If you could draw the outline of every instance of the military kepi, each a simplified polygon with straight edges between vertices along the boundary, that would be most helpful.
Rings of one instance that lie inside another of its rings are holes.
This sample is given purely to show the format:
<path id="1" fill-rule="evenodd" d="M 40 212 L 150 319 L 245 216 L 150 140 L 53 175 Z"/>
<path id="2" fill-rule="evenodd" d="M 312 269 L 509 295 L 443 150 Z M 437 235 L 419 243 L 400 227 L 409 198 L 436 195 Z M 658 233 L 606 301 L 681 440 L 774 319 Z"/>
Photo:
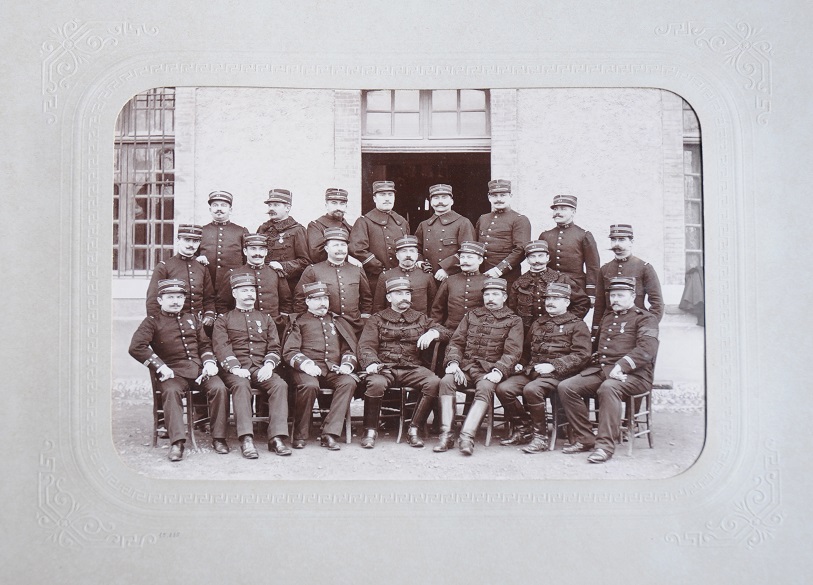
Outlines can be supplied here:
<path id="1" fill-rule="evenodd" d="M 633 227 L 629 224 L 614 224 L 610 226 L 610 232 L 609 237 L 626 237 L 633 238 Z"/>
<path id="2" fill-rule="evenodd" d="M 326 228 L 323 232 L 325 240 L 341 240 L 339 241 L 349 242 L 349 232 L 345 228 L 341 227 L 333 227 L 329 228 Z"/>
<path id="3" fill-rule="evenodd" d="M 220 190 L 212 191 L 208 196 L 208 204 L 212 205 L 212 202 L 217 201 L 223 201 L 227 203 L 231 206 L 233 203 L 233 195 L 228 192 Z"/>
<path id="4" fill-rule="evenodd" d="M 268 247 L 267 236 L 260 234 L 255 234 L 247 234 L 243 236 L 243 247 L 256 246 Z"/>
<path id="5" fill-rule="evenodd" d="M 328 293 L 327 285 L 320 281 L 311 283 L 307 283 L 303 285 L 303 291 L 306 297 L 306 298 L 327 297 Z"/>
<path id="6" fill-rule="evenodd" d="M 186 294 L 188 293 L 186 281 L 178 279 L 163 279 L 158 281 L 158 296 L 168 293 L 182 293 Z"/>
<path id="7" fill-rule="evenodd" d="M 506 279 L 498 278 L 487 278 L 483 284 L 482 290 L 494 289 L 504 291 L 502 292 L 507 292 L 508 287 Z"/>
<path id="8" fill-rule="evenodd" d="M 485 257 L 485 247 L 482 243 L 474 241 L 462 241 L 458 250 L 458 254 L 465 253 L 470 253 L 474 254 Z"/>
<path id="9" fill-rule="evenodd" d="M 403 290 L 412 290 L 412 286 L 408 278 L 400 277 L 396 277 L 398 278 L 393 278 L 386 281 L 386 292 L 389 293 L 394 291 Z"/>
<path id="10" fill-rule="evenodd" d="M 395 186 L 394 182 L 390 181 L 375 181 L 372 185 L 373 193 L 374 195 L 380 192 L 395 192 Z"/>
<path id="11" fill-rule="evenodd" d="M 636 281 L 635 277 L 614 277 L 610 279 L 608 290 L 630 290 L 635 291 Z"/>
<path id="12" fill-rule="evenodd" d="M 571 289 L 570 285 L 566 283 L 561 283 L 553 282 L 548 284 L 544 296 L 549 297 L 555 297 L 570 298 L 571 294 Z"/>
<path id="13" fill-rule="evenodd" d="M 538 252 L 543 252 L 548 253 L 549 249 L 547 241 L 541 240 L 532 240 L 526 244 L 524 248 L 526 256 Z"/>
<path id="14" fill-rule="evenodd" d="M 270 190 L 268 195 L 265 201 L 266 204 L 273 202 L 279 202 L 290 205 L 292 204 L 292 193 L 288 190 L 275 188 Z"/>
<path id="15" fill-rule="evenodd" d="M 256 279 L 253 274 L 245 273 L 241 273 L 237 274 L 232 274 L 230 277 L 230 285 L 232 289 L 244 286 L 256 286 Z"/>
<path id="16" fill-rule="evenodd" d="M 511 181 L 503 179 L 495 179 L 488 183 L 489 194 L 511 193 Z"/>
<path id="17" fill-rule="evenodd" d="M 348 202 L 348 193 L 345 189 L 337 188 L 327 188 L 325 194 L 325 201 L 331 201 L 329 200 Z"/>
<path id="18" fill-rule="evenodd" d="M 553 202 L 550 207 L 553 208 L 557 206 L 568 206 L 577 209 L 577 196 L 559 194 L 554 196 Z"/>
<path id="19" fill-rule="evenodd" d="M 418 239 L 416 236 L 408 235 L 403 237 L 396 240 L 395 245 L 396 250 L 404 248 L 413 247 L 418 248 Z"/>
<path id="20" fill-rule="evenodd" d="M 453 197 L 452 186 L 445 184 L 436 184 L 429 187 L 429 193 L 430 199 L 436 195 L 448 195 Z"/>
<path id="21" fill-rule="evenodd" d="M 179 224 L 177 234 L 179 238 L 182 237 L 194 239 L 202 239 L 202 226 L 198 225 L 190 224 Z"/>

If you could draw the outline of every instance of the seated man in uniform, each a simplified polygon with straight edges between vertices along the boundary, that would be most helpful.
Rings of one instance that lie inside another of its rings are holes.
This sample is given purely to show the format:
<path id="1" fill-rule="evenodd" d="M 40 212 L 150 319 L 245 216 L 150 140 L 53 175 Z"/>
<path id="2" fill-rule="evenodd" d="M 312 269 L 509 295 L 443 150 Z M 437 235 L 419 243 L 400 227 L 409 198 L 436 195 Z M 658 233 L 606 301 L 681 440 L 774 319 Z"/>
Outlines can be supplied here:
<path id="1" fill-rule="evenodd" d="M 418 268 L 418 239 L 414 236 L 405 236 L 396 241 L 396 256 L 399 263 L 397 267 L 386 269 L 379 280 L 374 296 L 373 311 L 378 312 L 390 305 L 386 300 L 386 281 L 395 278 L 406 278 L 410 281 L 412 288 L 412 309 L 428 315 L 437 290 L 434 278 L 429 274 Z"/>
<path id="2" fill-rule="evenodd" d="M 474 399 L 461 429 L 459 440 L 459 450 L 465 455 L 473 455 L 474 437 L 492 400 L 496 385 L 512 373 L 522 354 L 523 342 L 523 321 L 512 311 L 504 306 L 507 299 L 507 281 L 501 278 L 488 278 L 483 285 L 482 293 L 484 306 L 468 312 L 452 336 L 445 356 L 446 372 L 440 384 L 441 432 L 435 452 L 445 452 L 454 445 L 451 429 L 457 388 L 475 387 Z"/>
<path id="3" fill-rule="evenodd" d="M 223 370 L 221 376 L 231 392 L 237 411 L 238 403 L 250 405 L 252 385 L 268 394 L 269 417 L 268 430 L 268 449 L 283 457 L 292 453 L 282 440 L 287 434 L 288 403 L 287 398 L 288 389 L 286 384 L 275 371 L 281 360 L 280 343 L 276 325 L 270 317 L 255 308 L 256 290 L 256 280 L 253 274 L 234 274 L 230 280 L 236 307 L 216 320 L 213 335 L 214 350 Z M 253 430 L 250 416 L 247 421 L 237 419 L 237 430 L 243 456 L 255 460 L 259 455 L 253 443 Z"/>
<path id="4" fill-rule="evenodd" d="M 625 396 L 646 392 L 652 385 L 654 364 L 658 348 L 658 320 L 655 315 L 635 305 L 637 283 L 633 277 L 617 277 L 610 280 L 609 289 L 610 310 L 601 321 L 598 339 L 598 352 L 593 355 L 593 364 L 585 369 L 581 373 L 560 382 L 558 389 L 559 396 L 576 439 L 574 443 L 563 448 L 562 453 L 570 454 L 596 449 L 587 457 L 590 463 L 604 463 L 612 457 L 615 447 L 615 439 L 620 428 L 622 403 Z M 585 397 L 595 397 L 599 408 L 597 436 L 593 436 Z"/>
<path id="5" fill-rule="evenodd" d="M 546 411 L 546 399 L 557 388 L 559 381 L 580 371 L 589 362 L 591 349 L 589 329 L 583 320 L 568 311 L 571 293 L 570 284 L 553 282 L 547 286 L 544 298 L 545 313 L 534 322 L 525 336 L 523 361 L 528 364 L 520 372 L 500 382 L 495 391 L 503 407 L 506 418 L 512 422 L 513 432 L 510 437 L 501 441 L 502 445 L 519 445 L 531 442 L 521 450 L 527 453 L 536 453 L 548 450 Z M 519 395 L 523 397 L 524 408 L 518 399 Z"/>
<path id="6" fill-rule="evenodd" d="M 439 378 L 421 363 L 420 350 L 428 348 L 433 341 L 448 341 L 450 332 L 424 314 L 410 308 L 411 289 L 410 281 L 405 278 L 387 280 L 387 298 L 391 306 L 373 315 L 367 322 L 358 343 L 358 353 L 360 365 L 367 373 L 364 403 L 364 423 L 365 433 L 361 443 L 363 448 L 373 448 L 376 440 L 382 398 L 386 389 L 394 385 L 415 387 L 421 389 L 422 395 L 416 407 L 408 433 L 408 444 L 419 448 L 425 446 L 417 431 L 424 424 L 438 394 Z"/>
<path id="7" fill-rule="evenodd" d="M 182 460 L 186 435 L 185 430 L 182 399 L 189 385 L 197 382 L 208 395 L 214 450 L 219 453 L 229 453 L 225 440 L 228 417 L 228 395 L 226 387 L 217 375 L 218 370 L 209 338 L 204 332 L 202 322 L 193 314 L 183 312 L 187 292 L 186 283 L 179 279 L 166 279 L 158 282 L 156 300 L 160 307 L 160 313 L 146 317 L 134 334 L 129 349 L 129 354 L 155 371 L 162 398 L 165 420 L 171 444 L 168 456 L 170 461 L 176 462 Z"/>
<path id="8" fill-rule="evenodd" d="M 283 356 L 291 368 L 291 379 L 295 387 L 294 428 L 292 444 L 295 449 L 303 449 L 309 437 L 314 403 L 321 384 L 334 390 L 330 410 L 322 425 L 321 445 L 331 450 L 340 450 L 337 437 L 341 432 L 347 410 L 356 388 L 356 379 L 351 375 L 357 364 L 355 335 L 349 323 L 340 316 L 328 310 L 329 299 L 327 285 L 321 282 L 308 283 L 303 287 L 307 311 L 299 315 L 294 315 L 283 345 Z"/>

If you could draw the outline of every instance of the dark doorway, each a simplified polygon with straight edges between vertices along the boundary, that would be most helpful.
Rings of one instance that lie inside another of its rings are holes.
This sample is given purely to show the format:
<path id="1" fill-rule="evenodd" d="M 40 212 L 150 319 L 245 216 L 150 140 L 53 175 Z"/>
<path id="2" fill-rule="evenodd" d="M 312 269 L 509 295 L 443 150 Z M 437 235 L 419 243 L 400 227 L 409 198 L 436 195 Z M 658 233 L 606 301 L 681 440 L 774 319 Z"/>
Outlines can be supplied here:
<path id="1" fill-rule="evenodd" d="M 372 182 L 380 180 L 389 180 L 395 182 L 396 194 L 395 211 L 408 219 L 413 233 L 420 222 L 428 218 L 433 212 L 428 203 L 428 190 L 431 185 L 442 183 L 451 185 L 454 193 L 454 210 L 476 223 L 478 217 L 490 210 L 487 194 L 490 177 L 490 153 L 363 153 L 362 158 L 362 214 L 374 208 L 372 196 Z"/>

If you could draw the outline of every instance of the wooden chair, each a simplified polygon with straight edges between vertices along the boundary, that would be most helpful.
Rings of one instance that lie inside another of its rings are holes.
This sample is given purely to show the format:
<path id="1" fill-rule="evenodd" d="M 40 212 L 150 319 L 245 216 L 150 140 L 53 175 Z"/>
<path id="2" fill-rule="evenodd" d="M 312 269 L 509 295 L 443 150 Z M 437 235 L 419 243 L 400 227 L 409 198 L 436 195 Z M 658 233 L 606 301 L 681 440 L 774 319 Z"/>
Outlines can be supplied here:
<path id="1" fill-rule="evenodd" d="M 208 402 L 204 391 L 193 383 L 188 385 L 182 400 L 187 427 L 187 433 L 192 444 L 192 448 L 197 450 L 197 446 L 194 429 L 196 425 L 209 423 Z M 153 430 L 152 445 L 155 449 L 160 434 L 159 429 L 166 426 L 163 405 L 163 398 L 160 390 L 158 378 L 154 371 L 150 368 L 150 379 L 153 397 Z M 196 402 L 194 398 L 203 396 L 203 401 Z"/>
<path id="2" fill-rule="evenodd" d="M 623 440 L 628 441 L 628 455 L 632 456 L 634 439 L 645 436 L 648 442 L 649 448 L 653 448 L 652 423 L 652 386 L 647 391 L 639 394 L 627 396 L 624 401 L 624 413 L 622 416 L 620 433 Z"/>

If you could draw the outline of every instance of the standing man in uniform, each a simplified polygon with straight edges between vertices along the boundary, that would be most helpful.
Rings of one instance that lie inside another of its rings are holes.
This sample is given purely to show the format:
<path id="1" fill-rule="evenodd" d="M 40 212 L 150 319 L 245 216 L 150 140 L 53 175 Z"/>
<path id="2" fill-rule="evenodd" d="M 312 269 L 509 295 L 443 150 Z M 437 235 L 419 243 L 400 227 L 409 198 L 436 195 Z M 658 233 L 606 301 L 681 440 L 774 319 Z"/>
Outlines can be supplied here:
<path id="1" fill-rule="evenodd" d="M 341 432 L 350 403 L 356 388 L 356 380 L 351 375 L 358 363 L 356 356 L 356 337 L 350 325 L 340 316 L 328 310 L 329 301 L 327 284 L 316 282 L 303 285 L 307 311 L 292 318 L 292 323 L 284 343 L 283 352 L 284 359 L 291 366 L 291 380 L 295 387 L 294 428 L 292 446 L 298 449 L 304 448 L 310 433 L 313 407 L 320 384 L 334 390 L 329 413 L 322 424 L 320 445 L 334 451 L 340 449 L 337 439 Z"/>
<path id="2" fill-rule="evenodd" d="M 382 270 L 398 265 L 395 255 L 395 242 L 403 236 L 409 235 L 410 229 L 407 220 L 393 210 L 395 199 L 395 187 L 392 181 L 374 181 L 373 186 L 373 200 L 376 207 L 356 221 L 350 233 L 349 251 L 362 265 L 367 275 L 371 290 L 375 290 Z"/>
<path id="3" fill-rule="evenodd" d="M 577 205 L 577 197 L 570 195 L 556 195 L 551 206 L 553 218 L 557 226 L 541 233 L 538 239 L 547 241 L 552 256 L 550 266 L 570 277 L 590 299 L 591 305 L 595 304 L 600 258 L 596 243 L 592 234 L 573 223 Z"/>
<path id="4" fill-rule="evenodd" d="M 394 385 L 415 387 L 421 389 L 422 395 L 415 409 L 408 432 L 408 445 L 419 448 L 425 446 L 417 431 L 426 421 L 438 394 L 439 378 L 422 364 L 420 351 L 428 348 L 433 341 L 445 342 L 449 340 L 450 332 L 422 313 L 411 309 L 411 285 L 407 278 L 396 278 L 386 281 L 389 307 L 373 315 L 366 323 L 358 344 L 358 353 L 360 365 L 367 373 L 364 403 L 364 423 L 365 433 L 361 442 L 362 448 L 374 448 L 376 439 L 382 398 L 386 389 Z"/>
<path id="5" fill-rule="evenodd" d="M 254 274 L 234 274 L 229 280 L 235 300 L 235 308 L 216 320 L 213 336 L 214 352 L 222 367 L 221 377 L 234 397 L 246 397 L 250 405 L 252 385 L 268 394 L 269 421 L 267 434 L 269 438 L 268 449 L 280 456 L 290 455 L 291 451 L 285 444 L 283 438 L 287 436 L 288 390 L 287 385 L 275 371 L 281 360 L 281 349 L 276 325 L 270 317 L 255 308 L 256 292 L 256 280 Z M 247 421 L 237 421 L 237 431 L 241 444 L 241 450 L 244 457 L 255 460 L 259 455 L 253 443 L 253 430 L 250 416 Z"/>
<path id="6" fill-rule="evenodd" d="M 243 236 L 249 233 L 246 228 L 230 222 L 230 218 L 232 211 L 233 195 L 225 191 L 213 191 L 208 196 L 209 209 L 213 221 L 203 226 L 201 244 L 197 254 L 197 261 L 208 268 L 211 280 L 217 293 L 221 275 L 230 268 L 236 268 L 242 266 L 246 260 L 243 254 Z"/>
<path id="7" fill-rule="evenodd" d="M 177 234 L 177 253 L 166 261 L 159 262 L 152 274 L 146 297 L 146 311 L 148 316 L 159 315 L 161 307 L 157 299 L 159 281 L 169 279 L 178 279 L 184 282 L 188 292 L 186 296 L 183 311 L 192 314 L 201 319 L 205 327 L 209 328 L 213 325 L 215 317 L 215 301 L 214 290 L 209 271 L 201 264 L 195 261 L 194 255 L 200 245 L 202 234 L 202 226 L 180 223 Z"/>
<path id="8" fill-rule="evenodd" d="M 527 217 L 511 209 L 511 181 L 496 178 L 488 183 L 489 190 L 488 197 L 492 211 L 480 217 L 475 226 L 478 241 L 485 246 L 485 254 L 482 270 L 486 276 L 493 278 L 506 278 L 509 288 L 521 273 L 521 262 L 524 256 L 524 247 L 531 239 L 531 226 Z"/>
<path id="9" fill-rule="evenodd" d="M 326 284 L 328 290 L 330 310 L 334 313 L 343 317 L 353 328 L 358 335 L 363 327 L 362 319 L 368 318 L 372 311 L 372 295 L 369 284 L 363 270 L 359 267 L 347 262 L 349 233 L 343 228 L 329 228 L 325 231 L 327 260 L 306 268 L 294 292 L 294 312 L 301 313 L 306 310 L 306 294 L 304 289 L 305 285 L 320 282 Z"/>
<path id="10" fill-rule="evenodd" d="M 434 278 L 418 266 L 418 237 L 408 235 L 396 240 L 396 256 L 398 260 L 398 266 L 385 270 L 379 280 L 374 296 L 373 311 L 378 312 L 389 306 L 386 297 L 385 282 L 394 278 L 407 278 L 410 282 L 412 288 L 411 293 L 411 308 L 415 310 L 428 315 L 434 299 L 437 289 Z"/>
<path id="11" fill-rule="evenodd" d="M 455 444 L 451 428 L 454 410 L 456 388 L 475 388 L 474 399 L 462 426 L 459 439 L 459 449 L 463 455 L 473 455 L 474 437 L 492 401 L 496 386 L 505 378 L 511 375 L 522 354 L 524 334 L 522 320 L 505 305 L 508 296 L 506 279 L 489 277 L 484 283 L 482 293 L 484 306 L 469 311 L 454 332 L 445 355 L 446 375 L 441 379 L 440 388 L 441 431 L 435 452 L 445 452 Z"/>
<path id="12" fill-rule="evenodd" d="M 279 329 L 283 330 L 287 324 L 287 314 L 292 311 L 292 295 L 286 280 L 265 263 L 268 252 L 266 236 L 259 234 L 248 234 L 243 237 L 243 252 L 248 262 L 242 267 L 229 269 L 221 274 L 221 281 L 217 288 L 216 308 L 218 315 L 224 314 L 235 307 L 235 300 L 231 290 L 230 281 L 231 276 L 235 274 L 253 274 L 256 280 L 257 294 L 256 308 L 273 319 Z"/>
<path id="13" fill-rule="evenodd" d="M 611 225 L 609 237 L 615 258 L 601 267 L 599 279 L 597 285 L 597 294 L 592 326 L 592 335 L 596 339 L 603 316 L 610 311 L 609 286 L 612 278 L 621 277 L 632 277 L 636 281 L 634 305 L 646 310 L 645 299 L 649 305 L 648 311 L 654 315 L 659 323 L 663 315 L 664 306 L 660 283 L 654 268 L 646 262 L 632 255 L 633 237 L 633 227 L 628 224 Z"/>
<path id="14" fill-rule="evenodd" d="M 260 225 L 256 232 L 268 237 L 268 265 L 286 279 L 290 290 L 294 290 L 304 269 L 310 264 L 310 258 L 307 246 L 307 233 L 305 228 L 290 216 L 290 212 L 292 204 L 292 195 L 290 191 L 283 189 L 271 189 L 265 201 L 268 207 L 269 220 Z"/>
<path id="15" fill-rule="evenodd" d="M 438 282 L 442 282 L 453 272 L 459 272 L 457 253 L 460 244 L 464 241 L 473 241 L 477 239 L 475 230 L 470 221 L 465 217 L 452 210 L 453 200 L 452 186 L 444 184 L 436 184 L 429 188 L 430 204 L 434 211 L 434 215 L 420 223 L 415 233 L 420 251 L 424 258 L 423 262 L 428 263 L 432 274 Z"/>
<path id="16" fill-rule="evenodd" d="M 487 277 L 480 273 L 480 267 L 483 262 L 484 254 L 484 247 L 481 243 L 472 241 L 463 241 L 458 250 L 458 254 L 461 272 L 452 275 L 442 282 L 434 299 L 430 313 L 431 318 L 441 323 L 451 331 L 455 330 L 467 312 L 475 308 L 483 306 L 482 288 Z"/>
<path id="17" fill-rule="evenodd" d="M 326 214 L 310 222 L 307 227 L 307 242 L 311 261 L 314 265 L 327 259 L 327 254 L 324 249 L 325 245 L 324 231 L 329 228 L 344 228 L 350 234 L 352 227 L 345 219 L 348 203 L 348 191 L 338 188 L 328 188 L 325 193 L 325 200 Z"/>
<path id="18" fill-rule="evenodd" d="M 623 397 L 645 392 L 652 387 L 654 364 L 658 349 L 658 320 L 655 315 L 635 305 L 637 283 L 635 277 L 613 277 L 608 285 L 610 309 L 600 322 L 598 351 L 593 357 L 594 365 L 588 367 L 579 374 L 564 380 L 558 385 L 558 393 L 575 436 L 575 442 L 563 448 L 562 453 L 569 454 L 594 450 L 588 457 L 590 463 L 604 463 L 613 456 L 616 437 L 620 427 Z M 597 436 L 593 435 L 585 398 L 595 396 L 599 410 Z"/>
<path id="19" fill-rule="evenodd" d="M 153 370 L 157 376 L 162 399 L 165 421 L 171 445 L 168 455 L 170 461 L 176 462 L 182 460 L 186 436 L 182 400 L 189 385 L 198 382 L 208 396 L 210 417 L 212 425 L 213 447 L 217 453 L 229 453 L 225 439 L 228 420 L 228 392 L 222 381 L 217 375 L 218 371 L 210 340 L 203 330 L 202 324 L 194 314 L 184 312 L 188 290 L 185 281 L 178 279 L 165 279 L 158 282 L 156 299 L 160 307 L 159 313 L 145 318 L 133 335 L 129 349 L 130 355 Z"/>
<path id="20" fill-rule="evenodd" d="M 543 240 L 533 240 L 525 246 L 526 259 L 529 265 L 529 270 L 523 274 L 514 282 L 509 293 L 508 306 L 522 318 L 526 330 L 539 318 L 546 315 L 545 308 L 546 290 L 551 283 L 561 283 L 569 285 L 573 293 L 569 295 L 570 301 L 570 312 L 580 319 L 584 318 L 591 306 L 589 298 L 573 281 L 569 276 L 548 267 L 549 258 L 548 243 Z"/>
<path id="21" fill-rule="evenodd" d="M 504 446 L 529 444 L 521 450 L 527 453 L 536 453 L 548 450 L 546 410 L 546 400 L 557 388 L 559 381 L 578 373 L 589 361 L 591 352 L 590 333 L 582 318 L 577 317 L 568 310 L 572 289 L 568 283 L 553 282 L 548 285 L 544 295 L 545 312 L 535 320 L 525 336 L 523 360 L 526 364 L 520 372 L 501 381 L 496 388 L 496 394 L 504 408 L 505 415 L 512 423 L 513 431 L 510 437 L 499 442 Z M 519 395 L 523 397 L 522 404 L 518 399 Z"/>

